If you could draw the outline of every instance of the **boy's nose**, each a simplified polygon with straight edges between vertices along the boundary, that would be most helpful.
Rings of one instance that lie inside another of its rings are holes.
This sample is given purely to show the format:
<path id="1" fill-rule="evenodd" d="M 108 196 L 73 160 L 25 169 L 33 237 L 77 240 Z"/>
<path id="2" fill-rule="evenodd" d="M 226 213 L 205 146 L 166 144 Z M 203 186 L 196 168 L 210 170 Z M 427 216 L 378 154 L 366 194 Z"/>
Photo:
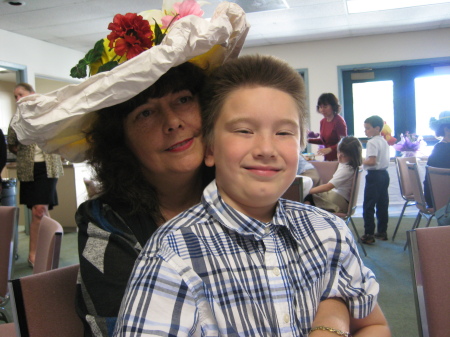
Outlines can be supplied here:
<path id="1" fill-rule="evenodd" d="M 273 140 L 271 137 L 263 136 L 259 136 L 255 141 L 255 153 L 257 156 L 264 157 L 271 157 L 275 156 L 276 152 Z"/>

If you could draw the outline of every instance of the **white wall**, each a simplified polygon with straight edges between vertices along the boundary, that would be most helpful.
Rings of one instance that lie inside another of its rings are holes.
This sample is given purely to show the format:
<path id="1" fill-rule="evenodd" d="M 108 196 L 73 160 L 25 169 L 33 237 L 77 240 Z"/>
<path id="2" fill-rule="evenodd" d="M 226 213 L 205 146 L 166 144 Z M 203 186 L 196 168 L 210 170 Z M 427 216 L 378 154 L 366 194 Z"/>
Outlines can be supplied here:
<path id="1" fill-rule="evenodd" d="M 311 130 L 319 131 L 319 122 L 322 116 L 316 112 L 315 108 L 319 95 L 325 92 L 332 92 L 339 96 L 338 67 L 339 66 L 422 59 L 445 57 L 450 57 L 450 45 L 449 41 L 450 29 L 442 29 L 394 34 L 390 34 L 319 41 L 249 48 L 244 48 L 241 55 L 258 53 L 274 55 L 287 61 L 295 68 L 300 69 L 304 68 L 308 69 L 309 87 L 309 105 Z"/>
<path id="2" fill-rule="evenodd" d="M 0 30 L 0 40 L 3 46 L 0 56 L 0 61 L 13 63 L 23 65 L 27 67 L 28 81 L 31 85 L 35 86 L 35 76 L 40 76 L 69 81 L 73 83 L 74 79 L 70 77 L 70 70 L 84 55 L 84 53 L 38 40 L 2 30 Z"/>

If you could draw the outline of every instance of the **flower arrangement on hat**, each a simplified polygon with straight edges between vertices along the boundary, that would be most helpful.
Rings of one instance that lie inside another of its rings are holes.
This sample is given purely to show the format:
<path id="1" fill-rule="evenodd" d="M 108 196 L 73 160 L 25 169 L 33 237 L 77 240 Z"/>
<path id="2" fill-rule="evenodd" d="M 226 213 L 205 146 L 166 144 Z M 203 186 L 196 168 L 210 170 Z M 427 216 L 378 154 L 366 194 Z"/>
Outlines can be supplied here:
<path id="1" fill-rule="evenodd" d="M 204 1 L 186 0 L 179 2 L 175 2 L 175 0 L 164 0 L 162 10 L 150 10 L 144 11 L 138 14 L 134 13 L 116 14 L 107 28 L 112 31 L 107 37 L 96 42 L 94 46 L 76 66 L 71 69 L 70 76 L 76 78 L 85 78 L 87 75 L 87 67 L 89 67 L 89 75 L 94 75 L 100 72 L 108 71 L 120 64 L 138 55 L 156 45 L 159 45 L 174 22 L 189 15 L 194 15 L 202 18 L 204 13 L 201 9 L 201 5 L 208 4 Z"/>
<path id="2" fill-rule="evenodd" d="M 418 151 L 419 151 L 428 145 L 426 143 L 422 137 L 415 134 L 411 134 L 407 130 L 406 133 L 400 135 L 401 140 L 397 143 L 393 145 L 394 149 L 398 151 L 402 152 L 404 157 L 412 157 L 416 155 Z"/>

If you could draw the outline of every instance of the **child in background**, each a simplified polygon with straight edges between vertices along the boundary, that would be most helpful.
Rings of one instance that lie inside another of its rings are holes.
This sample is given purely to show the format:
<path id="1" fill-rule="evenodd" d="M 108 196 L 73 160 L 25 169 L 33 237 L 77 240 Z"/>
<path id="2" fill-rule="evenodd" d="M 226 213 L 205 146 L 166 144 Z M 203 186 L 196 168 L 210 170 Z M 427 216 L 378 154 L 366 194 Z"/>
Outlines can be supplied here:
<path id="1" fill-rule="evenodd" d="M 309 193 L 312 195 L 313 201 L 315 206 L 332 212 L 347 213 L 351 191 L 352 182 L 355 172 L 362 163 L 362 146 L 359 140 L 352 136 L 342 138 L 338 144 L 337 150 L 339 165 L 331 180 L 327 183 L 312 188 Z"/>
<path id="2" fill-rule="evenodd" d="M 375 242 L 375 238 L 384 241 L 388 240 L 387 231 L 389 217 L 388 213 L 389 199 L 388 190 L 390 179 L 387 170 L 389 165 L 390 157 L 389 145 L 380 133 L 384 125 L 384 120 L 380 117 L 375 115 L 366 119 L 364 123 L 365 135 L 371 139 L 367 142 L 366 149 L 366 158 L 363 162 L 364 167 L 367 171 L 364 193 L 363 210 L 363 214 L 365 233 L 361 238 L 362 243 L 371 244 Z M 376 207 L 377 226 L 378 230 L 375 234 L 375 222 L 374 218 L 375 212 Z"/>
<path id="3" fill-rule="evenodd" d="M 361 261 L 351 232 L 342 220 L 317 208 L 279 198 L 292 182 L 296 174 L 299 153 L 304 144 L 305 107 L 303 82 L 297 72 L 286 63 L 272 57 L 244 56 L 217 69 L 206 84 L 200 98 L 202 110 L 204 139 L 206 144 L 205 163 L 216 168 L 216 179 L 206 187 L 200 204 L 184 212 L 161 227 L 148 242 L 139 257 L 132 273 L 116 327 L 115 336 L 139 335 L 145 333 L 161 336 L 319 336 L 337 335 L 346 336 L 350 325 L 353 336 L 390 336 L 389 328 L 376 300 L 379 288 L 373 274 Z"/>

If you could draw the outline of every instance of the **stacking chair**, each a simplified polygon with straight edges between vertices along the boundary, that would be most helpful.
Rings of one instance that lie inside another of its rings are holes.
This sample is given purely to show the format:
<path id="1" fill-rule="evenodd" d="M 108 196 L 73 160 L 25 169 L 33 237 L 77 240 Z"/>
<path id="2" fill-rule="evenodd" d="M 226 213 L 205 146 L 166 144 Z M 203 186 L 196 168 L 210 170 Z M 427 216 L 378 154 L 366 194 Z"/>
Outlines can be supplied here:
<path id="1" fill-rule="evenodd" d="M 71 265 L 73 266 L 64 267 L 10 281 L 9 285 L 11 294 L 11 301 L 16 331 L 16 336 L 46 337 L 51 336 L 78 337 L 83 336 L 83 323 L 76 313 L 75 304 L 77 277 L 79 265 Z"/>
<path id="2" fill-rule="evenodd" d="M 0 206 L 0 320 L 7 322 L 11 320 L 4 306 L 9 302 L 8 281 L 11 277 L 14 260 L 14 235 L 18 222 L 19 212 L 19 208 L 14 206 Z"/>
<path id="3" fill-rule="evenodd" d="M 318 172 L 320 179 L 319 184 L 325 184 L 329 182 L 333 176 L 333 175 L 336 171 L 339 164 L 339 162 L 337 161 L 310 161 L 311 164 L 315 167 Z"/>
<path id="4" fill-rule="evenodd" d="M 392 241 L 394 241 L 396 235 L 404 214 L 406 207 L 410 206 L 414 206 L 416 204 L 412 188 L 409 177 L 408 170 L 406 164 L 408 162 L 413 163 L 417 163 L 417 157 L 396 157 L 396 168 L 400 190 L 401 195 L 404 201 L 405 201 L 392 237 Z"/>
<path id="5" fill-rule="evenodd" d="M 409 231 L 407 233 L 410 251 L 410 257 L 415 300 L 419 333 L 420 337 L 444 337 L 449 336 L 450 326 L 449 314 L 450 312 L 450 265 L 449 261 L 450 255 L 450 226 L 437 227 L 421 228 Z"/>
<path id="6" fill-rule="evenodd" d="M 40 224 L 37 241 L 35 262 L 33 270 L 34 274 L 58 268 L 59 264 L 60 251 L 63 233 L 63 227 L 55 220 L 44 215 Z"/>
<path id="7" fill-rule="evenodd" d="M 409 177 L 415 200 L 418 213 L 411 229 L 413 230 L 419 227 L 423 215 L 427 220 L 426 227 L 428 227 L 435 213 L 435 208 L 428 208 L 424 196 L 422 184 L 418 170 L 418 166 L 417 163 L 406 163 L 408 171 Z M 408 244 L 408 240 L 404 247 L 405 251 Z"/>
<path id="8" fill-rule="evenodd" d="M 434 209 L 437 210 L 447 205 L 449 201 L 450 195 L 450 169 L 444 168 L 439 168 L 428 166 L 426 166 L 426 174 L 428 178 L 429 185 L 432 198 L 433 202 Z"/>
<path id="9" fill-rule="evenodd" d="M 292 183 L 282 196 L 282 198 L 291 200 L 299 202 L 303 202 L 303 197 L 304 199 L 303 192 L 303 178 L 300 176 L 296 176 L 293 182 Z"/>
<path id="10" fill-rule="evenodd" d="M 362 175 L 363 168 L 359 167 L 355 172 L 352 183 L 351 193 L 349 203 L 348 209 L 346 213 L 334 213 L 338 216 L 343 219 L 348 226 L 349 222 L 351 223 L 355 234 L 360 245 L 366 257 L 367 253 L 362 242 L 353 220 L 351 216 L 355 213 L 356 207 Z"/>

